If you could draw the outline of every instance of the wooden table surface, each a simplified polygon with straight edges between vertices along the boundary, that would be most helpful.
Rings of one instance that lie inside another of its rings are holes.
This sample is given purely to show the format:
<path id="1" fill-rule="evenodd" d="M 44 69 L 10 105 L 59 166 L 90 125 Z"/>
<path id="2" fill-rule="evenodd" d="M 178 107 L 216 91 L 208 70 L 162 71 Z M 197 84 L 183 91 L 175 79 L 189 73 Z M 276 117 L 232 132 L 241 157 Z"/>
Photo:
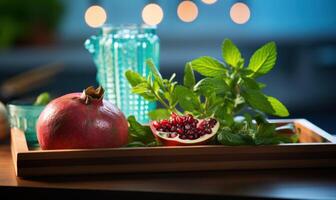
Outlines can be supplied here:
<path id="1" fill-rule="evenodd" d="M 228 197 L 231 199 L 238 197 L 241 199 L 246 197 L 258 199 L 265 198 L 294 199 L 336 199 L 336 169 L 297 169 L 275 170 L 261 170 L 227 171 L 176 173 L 138 174 L 110 175 L 102 175 L 55 177 L 45 177 L 26 179 L 17 178 L 14 172 L 9 144 L 4 144 L 0 146 L 0 196 L 10 195 L 12 197 L 16 195 L 39 195 L 40 198 L 60 195 L 64 195 L 78 197 L 82 196 L 87 197 L 91 196 L 96 197 L 118 197 L 127 198 L 142 197 L 148 199 L 187 199 L 191 198 L 195 199 Z"/>

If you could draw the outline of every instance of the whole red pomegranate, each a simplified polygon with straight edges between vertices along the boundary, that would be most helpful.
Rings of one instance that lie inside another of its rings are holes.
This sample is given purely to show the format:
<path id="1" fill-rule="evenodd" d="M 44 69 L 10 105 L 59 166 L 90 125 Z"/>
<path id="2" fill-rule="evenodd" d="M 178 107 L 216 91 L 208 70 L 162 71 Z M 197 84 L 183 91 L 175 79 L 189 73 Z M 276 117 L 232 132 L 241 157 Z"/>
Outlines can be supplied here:
<path id="1" fill-rule="evenodd" d="M 42 112 L 38 120 L 36 128 L 38 140 L 41 148 L 45 150 L 50 149 L 66 149 L 101 148 L 120 147 L 126 145 L 128 141 L 128 124 L 122 112 L 110 102 L 103 99 L 104 89 L 100 87 L 96 89 L 91 86 L 84 90 L 83 93 L 73 93 L 62 96 L 50 102 Z"/>

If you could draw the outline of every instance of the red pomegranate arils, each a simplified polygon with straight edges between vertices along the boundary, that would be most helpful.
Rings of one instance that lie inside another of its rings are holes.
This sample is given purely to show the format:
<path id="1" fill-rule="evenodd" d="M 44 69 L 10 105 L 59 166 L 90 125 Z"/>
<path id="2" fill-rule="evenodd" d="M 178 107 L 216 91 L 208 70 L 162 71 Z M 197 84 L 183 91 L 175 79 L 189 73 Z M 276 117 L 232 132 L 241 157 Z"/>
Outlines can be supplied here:
<path id="1" fill-rule="evenodd" d="M 203 120 L 198 124 L 199 121 L 196 119 L 190 114 L 183 116 L 177 115 L 176 113 L 172 113 L 170 119 L 166 119 L 158 121 L 154 121 L 153 124 L 154 128 L 159 131 L 164 132 L 168 132 L 167 137 L 175 137 L 178 135 L 180 139 L 188 139 L 190 140 L 197 139 L 202 136 L 206 134 L 211 134 L 211 129 L 216 125 L 217 121 L 217 120 L 212 118 L 204 120 Z"/>

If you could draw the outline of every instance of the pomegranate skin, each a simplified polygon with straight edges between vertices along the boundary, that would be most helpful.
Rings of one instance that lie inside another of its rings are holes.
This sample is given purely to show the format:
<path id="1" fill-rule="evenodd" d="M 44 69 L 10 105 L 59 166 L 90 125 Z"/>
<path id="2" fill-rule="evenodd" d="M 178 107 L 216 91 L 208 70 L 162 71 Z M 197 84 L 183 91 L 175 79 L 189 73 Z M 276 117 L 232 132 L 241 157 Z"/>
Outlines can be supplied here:
<path id="1" fill-rule="evenodd" d="M 105 148 L 122 147 L 128 143 L 128 124 L 122 112 L 110 102 L 102 99 L 91 99 L 87 105 L 81 98 L 82 93 L 71 93 L 58 98 L 49 103 L 42 112 L 38 120 L 36 128 L 38 140 L 41 148 L 44 150 L 59 149 L 80 149 Z"/>

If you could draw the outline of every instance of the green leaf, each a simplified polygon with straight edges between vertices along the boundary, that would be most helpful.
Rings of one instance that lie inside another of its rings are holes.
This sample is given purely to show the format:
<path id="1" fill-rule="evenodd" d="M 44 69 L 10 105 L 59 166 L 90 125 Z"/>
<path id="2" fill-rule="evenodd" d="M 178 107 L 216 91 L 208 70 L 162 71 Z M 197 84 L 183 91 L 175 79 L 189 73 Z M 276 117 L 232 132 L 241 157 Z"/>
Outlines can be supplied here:
<path id="1" fill-rule="evenodd" d="M 149 90 L 148 91 L 148 86 L 146 82 L 142 83 L 141 83 L 133 87 L 131 90 L 132 93 L 137 94 L 147 93 Z"/>
<path id="2" fill-rule="evenodd" d="M 149 116 L 151 120 L 158 120 L 165 119 L 169 118 L 171 113 L 170 112 L 169 110 L 165 109 L 157 109 L 149 112 Z"/>
<path id="3" fill-rule="evenodd" d="M 148 67 L 149 67 L 154 76 L 155 77 L 159 77 L 161 79 L 162 77 L 160 73 L 155 65 L 153 60 L 152 59 L 148 59 L 146 62 Z"/>
<path id="4" fill-rule="evenodd" d="M 193 71 L 192 66 L 190 62 L 189 62 L 185 65 L 184 76 L 184 86 L 190 89 L 192 89 L 194 87 L 195 83 L 195 76 Z"/>
<path id="5" fill-rule="evenodd" d="M 226 125 L 230 126 L 234 123 L 234 119 L 232 115 L 231 115 L 227 112 L 227 108 L 224 106 L 222 106 L 218 108 L 215 114 L 216 118 L 224 120 Z"/>
<path id="6" fill-rule="evenodd" d="M 165 88 L 164 87 L 162 76 L 155 65 L 153 60 L 151 59 L 147 59 L 146 63 L 149 68 L 151 72 L 154 77 L 155 80 L 161 88 Z M 148 83 L 149 83 L 151 79 L 148 79 Z M 149 75 L 148 78 L 151 78 Z"/>
<path id="7" fill-rule="evenodd" d="M 279 101 L 276 98 L 267 96 L 260 92 L 259 90 L 258 90 L 247 89 L 243 90 L 242 95 L 249 105 L 254 108 L 272 115 L 283 117 L 285 117 L 289 115 L 289 113 L 286 107 Z"/>
<path id="8" fill-rule="evenodd" d="M 138 73 L 131 70 L 127 70 L 125 73 L 125 76 L 130 84 L 130 85 L 134 87 L 135 86 L 141 83 L 146 82 L 146 79 L 143 77 Z"/>
<path id="9" fill-rule="evenodd" d="M 273 115 L 280 116 L 280 117 L 284 117 L 289 116 L 289 113 L 287 108 L 277 99 L 273 97 L 269 96 L 267 96 L 267 99 L 270 103 L 272 107 L 275 112 L 274 114 L 273 112 Z"/>
<path id="10" fill-rule="evenodd" d="M 264 83 L 258 82 L 258 85 L 260 89 L 262 89 L 266 87 L 267 85 Z"/>
<path id="11" fill-rule="evenodd" d="M 268 101 L 266 96 L 264 95 L 259 91 L 258 90 L 246 89 L 241 93 L 245 100 L 251 107 L 267 113 L 269 114 L 273 114 L 275 112 L 272 107 L 270 103 Z"/>
<path id="12" fill-rule="evenodd" d="M 205 56 L 204 56 L 191 61 L 192 67 L 193 69 L 199 73 L 204 76 L 214 77 L 218 76 L 225 75 L 227 71 L 224 65 L 217 60 L 211 57 Z"/>
<path id="13" fill-rule="evenodd" d="M 286 143 L 290 143 L 295 142 L 295 134 L 291 135 L 286 135 L 278 134 L 276 131 L 276 127 L 274 124 L 266 122 L 262 122 L 258 127 L 255 137 L 255 144 L 258 145 L 266 145 L 273 144 Z"/>
<path id="14" fill-rule="evenodd" d="M 131 142 L 135 142 L 136 141 L 141 142 L 145 144 L 155 141 L 154 137 L 151 131 L 149 126 L 144 126 L 137 122 L 135 117 L 131 115 L 127 118 L 129 125 L 128 133 Z"/>
<path id="15" fill-rule="evenodd" d="M 247 68 L 244 68 L 240 69 L 240 74 L 244 77 L 248 77 L 252 75 L 253 75 L 254 71 L 251 70 Z"/>
<path id="16" fill-rule="evenodd" d="M 179 104 L 185 111 L 189 111 L 191 112 L 200 110 L 201 105 L 199 100 L 195 93 L 194 93 L 189 89 L 183 86 L 177 85 L 179 86 L 176 86 L 175 90 L 178 100 Z"/>
<path id="17" fill-rule="evenodd" d="M 146 146 L 149 147 L 161 146 L 160 142 L 159 142 L 155 140 L 156 141 L 153 141 L 147 144 Z"/>
<path id="18" fill-rule="evenodd" d="M 206 96 L 214 92 L 217 94 L 223 94 L 231 89 L 229 87 L 223 78 L 219 77 L 208 77 L 201 80 L 195 85 L 194 90 L 197 91 L 198 91 Z"/>
<path id="19" fill-rule="evenodd" d="M 256 133 L 256 137 L 272 137 L 275 133 L 276 126 L 274 124 L 268 123 L 263 123 L 259 125 L 258 124 L 258 129 Z"/>
<path id="20" fill-rule="evenodd" d="M 233 133 L 232 133 L 231 129 L 227 128 L 224 128 L 217 133 L 217 139 L 219 142 L 220 143 L 224 145 L 236 146 L 241 145 L 245 145 L 249 144 L 249 143 L 246 137 L 249 137 L 241 134 Z"/>
<path id="21" fill-rule="evenodd" d="M 279 144 L 280 142 L 279 138 L 277 137 L 258 137 L 256 138 L 255 139 L 255 144 L 258 145 L 266 145 Z"/>
<path id="22" fill-rule="evenodd" d="M 126 146 L 129 147 L 146 147 L 146 146 L 143 142 L 137 141 L 133 141 L 135 142 L 131 142 Z"/>
<path id="23" fill-rule="evenodd" d="M 228 64 L 233 67 L 239 67 L 239 63 L 243 61 L 243 59 L 239 50 L 231 40 L 227 39 L 225 39 L 222 44 L 222 54 L 223 58 L 227 64 Z"/>
<path id="24" fill-rule="evenodd" d="M 176 92 L 176 88 L 174 88 L 171 94 L 171 100 L 170 98 L 171 101 L 170 102 L 172 106 L 176 106 L 178 102 L 178 98 L 179 94 Z"/>
<path id="25" fill-rule="evenodd" d="M 276 44 L 273 42 L 269 42 L 256 51 L 252 56 L 249 63 L 248 68 L 249 69 L 255 72 L 250 76 L 255 78 L 265 74 L 269 72 L 273 67 L 275 65 L 277 53 L 276 48 Z"/>
<path id="26" fill-rule="evenodd" d="M 150 101 L 156 101 L 157 100 L 155 96 L 150 92 L 146 92 L 146 93 L 137 94 L 139 95 L 145 99 L 145 100 Z"/>
<path id="27" fill-rule="evenodd" d="M 158 92 L 160 89 L 160 84 L 158 80 L 156 78 L 153 82 L 153 87 L 152 87 L 155 93 L 159 93 Z"/>
<path id="28" fill-rule="evenodd" d="M 262 89 L 258 83 L 259 82 L 255 81 L 255 79 L 247 77 L 242 77 L 243 81 L 243 84 L 246 88 L 251 89 L 258 90 Z"/>
<path id="29" fill-rule="evenodd" d="M 176 73 L 173 73 L 168 81 L 169 83 L 173 83 L 172 82 L 176 76 Z"/>

